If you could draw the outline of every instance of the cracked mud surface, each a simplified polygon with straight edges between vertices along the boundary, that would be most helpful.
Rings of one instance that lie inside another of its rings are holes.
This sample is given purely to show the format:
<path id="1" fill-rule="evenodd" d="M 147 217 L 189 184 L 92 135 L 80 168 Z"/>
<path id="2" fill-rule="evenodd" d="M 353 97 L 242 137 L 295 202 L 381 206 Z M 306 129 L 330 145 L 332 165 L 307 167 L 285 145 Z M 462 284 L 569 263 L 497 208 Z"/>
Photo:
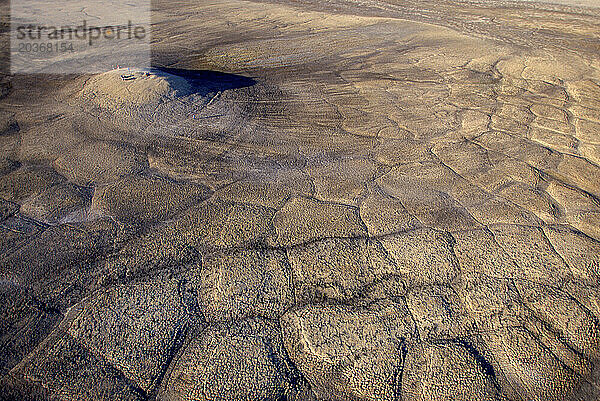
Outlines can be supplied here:
<path id="1" fill-rule="evenodd" d="M 163 68 L 124 83 L 114 72 L 96 76 L 16 76 L 0 80 L 0 400 L 598 400 L 600 391 L 600 9 L 518 2 L 301 0 L 188 2 L 159 0 L 154 5 L 154 63 Z"/>

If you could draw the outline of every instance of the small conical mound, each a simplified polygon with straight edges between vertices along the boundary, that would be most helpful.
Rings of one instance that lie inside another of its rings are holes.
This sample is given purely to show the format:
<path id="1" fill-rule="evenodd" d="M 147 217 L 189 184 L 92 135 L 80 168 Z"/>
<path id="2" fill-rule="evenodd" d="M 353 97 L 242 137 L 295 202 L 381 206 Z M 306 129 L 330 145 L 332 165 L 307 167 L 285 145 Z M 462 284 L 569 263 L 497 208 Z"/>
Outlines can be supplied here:
<path id="1" fill-rule="evenodd" d="M 149 106 L 154 106 L 164 101 L 180 96 L 191 94 L 191 88 L 186 79 L 157 70 L 133 70 L 121 68 L 94 76 L 86 82 L 81 92 L 83 98 L 94 103 L 98 107 L 112 111 L 124 108 L 143 108 Z"/>

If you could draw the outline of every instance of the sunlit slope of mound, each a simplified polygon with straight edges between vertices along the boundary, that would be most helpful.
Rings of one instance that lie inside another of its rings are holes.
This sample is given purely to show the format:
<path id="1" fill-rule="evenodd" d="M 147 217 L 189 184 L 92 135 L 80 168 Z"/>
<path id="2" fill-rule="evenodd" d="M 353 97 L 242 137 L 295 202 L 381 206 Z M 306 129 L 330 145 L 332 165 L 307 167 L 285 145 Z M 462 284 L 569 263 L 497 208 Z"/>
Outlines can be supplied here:
<path id="1" fill-rule="evenodd" d="M 173 102 L 202 103 L 206 90 L 200 96 L 190 82 L 183 77 L 158 70 L 138 70 L 127 68 L 120 68 L 93 76 L 86 80 L 75 99 L 77 105 L 83 110 L 98 116 L 103 120 L 110 122 L 120 129 L 126 132 L 140 131 L 154 122 L 161 119 L 173 109 Z"/>
<path id="2" fill-rule="evenodd" d="M 127 68 L 121 68 L 94 76 L 86 81 L 81 92 L 81 97 L 86 101 L 92 102 L 99 107 L 112 110 L 143 107 L 156 107 L 159 103 L 171 100 L 179 96 L 184 96 L 192 92 L 188 82 L 184 78 L 157 71 L 132 70 Z"/>

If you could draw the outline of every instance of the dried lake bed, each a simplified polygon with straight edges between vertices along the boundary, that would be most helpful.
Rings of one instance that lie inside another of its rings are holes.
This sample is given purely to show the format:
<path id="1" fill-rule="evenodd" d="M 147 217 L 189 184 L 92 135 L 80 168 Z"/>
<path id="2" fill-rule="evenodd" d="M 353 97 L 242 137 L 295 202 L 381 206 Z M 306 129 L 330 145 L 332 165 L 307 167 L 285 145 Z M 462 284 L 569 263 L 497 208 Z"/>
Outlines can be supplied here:
<path id="1" fill-rule="evenodd" d="M 575 1 L 571 5 L 512 1 L 312 0 L 156 1 L 152 5 L 152 68 L 118 68 L 97 74 L 60 75 L 26 74 L 2 75 L 0 86 L 0 400 L 599 400 L 600 392 L 600 9 Z"/>

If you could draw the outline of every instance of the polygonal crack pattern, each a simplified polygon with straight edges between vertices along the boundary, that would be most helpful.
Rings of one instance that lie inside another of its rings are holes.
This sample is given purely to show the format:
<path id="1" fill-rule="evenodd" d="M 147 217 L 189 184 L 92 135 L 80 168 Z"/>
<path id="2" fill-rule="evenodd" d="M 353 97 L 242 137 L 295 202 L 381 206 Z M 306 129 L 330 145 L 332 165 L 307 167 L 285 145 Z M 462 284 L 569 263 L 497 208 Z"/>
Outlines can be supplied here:
<path id="1" fill-rule="evenodd" d="M 596 400 L 600 398 L 600 110 L 600 10 L 516 2 L 302 0 L 183 2 L 158 1 L 155 5 L 154 51 L 157 65 L 177 67 L 136 73 L 135 88 L 112 72 L 94 76 L 48 78 L 16 76 L 3 79 L 0 109 L 0 400 L 503 400 Z"/>

